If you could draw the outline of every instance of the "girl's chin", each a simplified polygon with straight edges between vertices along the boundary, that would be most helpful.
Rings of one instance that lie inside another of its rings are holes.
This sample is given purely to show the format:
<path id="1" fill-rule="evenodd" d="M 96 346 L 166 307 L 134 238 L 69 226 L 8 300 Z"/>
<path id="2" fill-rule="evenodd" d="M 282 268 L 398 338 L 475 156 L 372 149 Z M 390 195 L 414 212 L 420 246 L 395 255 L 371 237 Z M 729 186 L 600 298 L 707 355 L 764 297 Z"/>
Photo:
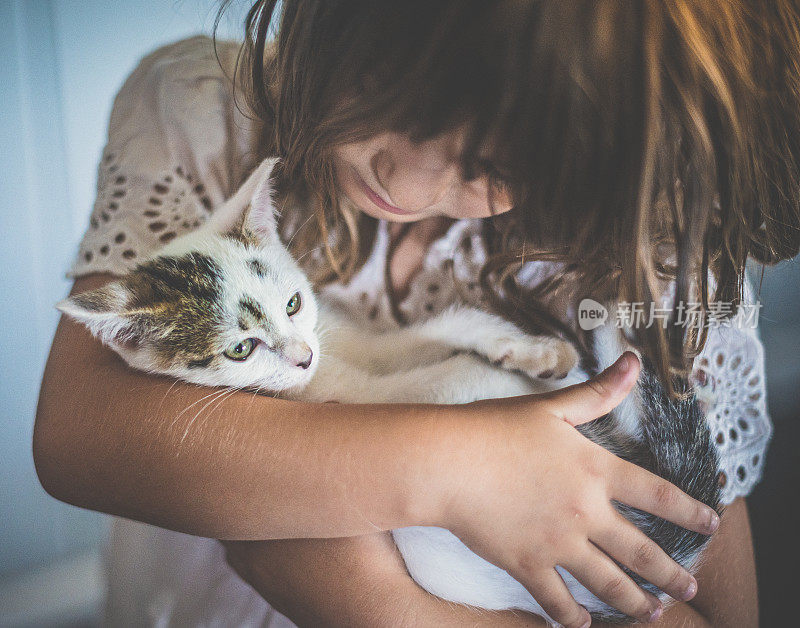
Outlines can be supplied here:
<path id="1" fill-rule="evenodd" d="M 448 213 L 440 211 L 424 211 L 413 213 L 395 213 L 385 210 L 370 199 L 363 189 L 357 175 L 350 168 L 338 167 L 337 171 L 339 186 L 344 195 L 355 208 L 374 218 L 391 222 L 408 223 L 436 217 L 454 217 Z"/>
<path id="2" fill-rule="evenodd" d="M 406 223 L 419 221 L 430 217 L 422 214 L 410 214 L 400 215 L 391 213 L 380 209 L 370 208 L 369 210 L 364 208 L 359 204 L 357 206 L 360 210 L 374 218 L 385 220 L 391 222 Z"/>

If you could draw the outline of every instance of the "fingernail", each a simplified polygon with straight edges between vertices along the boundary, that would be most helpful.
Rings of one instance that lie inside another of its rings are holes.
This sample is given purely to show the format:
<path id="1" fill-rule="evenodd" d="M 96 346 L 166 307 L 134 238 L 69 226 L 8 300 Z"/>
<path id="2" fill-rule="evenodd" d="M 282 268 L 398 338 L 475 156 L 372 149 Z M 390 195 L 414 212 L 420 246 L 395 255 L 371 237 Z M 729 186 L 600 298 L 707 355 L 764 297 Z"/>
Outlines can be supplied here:
<path id="1" fill-rule="evenodd" d="M 661 616 L 663 612 L 663 607 L 659 605 L 650 615 L 647 621 L 650 622 L 654 622 L 658 620 Z"/>
<path id="2" fill-rule="evenodd" d="M 581 625 L 581 627 L 579 628 L 589 628 L 591 625 L 591 617 L 587 615 L 587 619 L 585 623 Z"/>
<path id="3" fill-rule="evenodd" d="M 628 356 L 624 353 L 618 360 L 616 364 L 616 369 L 619 373 L 623 374 L 627 372 L 630 368 Z"/>
<path id="4" fill-rule="evenodd" d="M 696 595 L 697 591 L 697 583 L 693 578 L 680 598 L 681 601 L 688 601 L 692 599 Z"/>
<path id="5" fill-rule="evenodd" d="M 720 522 L 719 516 L 712 510 L 710 510 L 708 528 L 712 534 L 714 532 L 718 529 Z"/>

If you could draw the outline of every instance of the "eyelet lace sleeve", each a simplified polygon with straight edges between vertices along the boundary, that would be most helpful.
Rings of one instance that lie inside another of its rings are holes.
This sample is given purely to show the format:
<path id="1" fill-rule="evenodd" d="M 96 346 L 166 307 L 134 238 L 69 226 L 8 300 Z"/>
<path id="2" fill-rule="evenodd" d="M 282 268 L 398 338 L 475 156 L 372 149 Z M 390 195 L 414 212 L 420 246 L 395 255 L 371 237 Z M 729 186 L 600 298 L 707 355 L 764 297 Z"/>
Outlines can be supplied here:
<path id="1" fill-rule="evenodd" d="M 96 201 L 76 258 L 69 273 L 72 277 L 98 272 L 124 273 L 144 257 L 174 238 L 199 226 L 216 206 L 232 193 L 256 161 L 254 150 L 257 125 L 235 106 L 230 78 L 239 46 L 232 42 L 217 42 L 218 62 L 212 40 L 206 37 L 196 37 L 161 48 L 143 59 L 124 84 L 115 100 L 109 124 L 108 140 L 98 168 Z"/>
<path id="2" fill-rule="evenodd" d="M 760 306 L 756 301 L 749 280 L 745 278 L 743 301 L 736 315 L 726 320 L 717 316 L 730 309 L 726 303 L 710 303 L 707 338 L 703 349 L 694 361 L 691 381 L 698 400 L 704 409 L 712 439 L 718 454 L 720 466 L 719 481 L 722 492 L 722 504 L 729 504 L 737 498 L 747 496 L 761 479 L 765 456 L 772 434 L 772 423 L 767 410 L 766 396 L 764 350 L 758 334 L 757 324 Z M 661 307 L 668 310 L 672 306 L 675 284 L 670 282 L 661 297 Z M 709 273 L 709 286 L 712 294 L 716 285 L 714 277 Z"/>
<path id="3" fill-rule="evenodd" d="M 754 305 L 751 288 L 747 285 L 743 309 L 727 324 L 710 328 L 704 349 L 695 360 L 693 374 L 695 388 L 698 398 L 706 406 L 708 423 L 720 460 L 720 481 L 723 503 L 729 503 L 738 497 L 747 496 L 760 479 L 766 452 L 772 433 L 772 425 L 766 406 L 764 351 L 755 326 L 751 319 Z"/>

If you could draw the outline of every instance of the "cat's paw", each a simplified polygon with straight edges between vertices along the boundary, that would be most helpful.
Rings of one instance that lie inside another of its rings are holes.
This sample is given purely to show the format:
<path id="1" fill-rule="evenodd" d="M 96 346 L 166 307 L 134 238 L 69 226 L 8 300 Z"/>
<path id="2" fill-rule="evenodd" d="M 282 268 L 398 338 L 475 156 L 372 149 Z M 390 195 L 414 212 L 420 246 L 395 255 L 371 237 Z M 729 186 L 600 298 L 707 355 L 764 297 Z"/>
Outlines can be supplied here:
<path id="1" fill-rule="evenodd" d="M 487 354 L 487 358 L 495 365 L 508 370 L 518 370 L 533 378 L 545 379 L 552 377 L 559 379 L 563 378 L 579 363 L 579 354 L 572 344 L 563 340 L 548 336 L 523 336 L 521 337 L 505 337 L 497 339 L 492 348 Z"/>

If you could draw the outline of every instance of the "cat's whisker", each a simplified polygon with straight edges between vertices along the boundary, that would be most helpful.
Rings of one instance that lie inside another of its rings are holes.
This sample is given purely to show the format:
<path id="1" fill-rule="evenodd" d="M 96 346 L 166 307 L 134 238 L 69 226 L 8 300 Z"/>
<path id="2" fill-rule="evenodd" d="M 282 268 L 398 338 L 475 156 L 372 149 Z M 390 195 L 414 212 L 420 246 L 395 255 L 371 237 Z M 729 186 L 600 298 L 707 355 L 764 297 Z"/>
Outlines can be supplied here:
<path id="1" fill-rule="evenodd" d="M 159 405 L 157 412 L 159 415 L 164 403 L 172 390 L 178 384 L 180 380 L 176 379 L 165 392 Z"/>
<path id="2" fill-rule="evenodd" d="M 288 242 L 285 245 L 287 249 L 290 247 L 293 241 L 298 234 L 308 223 L 311 219 L 315 217 L 315 216 L 312 212 L 301 225 L 296 229 L 294 231 Z"/>
<path id="3" fill-rule="evenodd" d="M 322 250 L 323 246 L 318 246 L 320 247 L 315 247 L 307 251 L 298 257 L 296 258 L 296 262 L 299 264 L 302 259 L 306 256 L 317 251 Z"/>
<path id="4" fill-rule="evenodd" d="M 189 433 L 189 431 L 206 408 L 210 408 L 205 418 L 208 419 L 213 415 L 215 410 L 221 405 L 223 401 L 238 391 L 238 388 L 230 388 L 210 401 L 198 411 L 198 412 L 192 419 L 186 427 L 180 441 L 181 444 L 185 440 Z"/>
<path id="5" fill-rule="evenodd" d="M 239 390 L 235 388 L 226 388 L 214 398 L 203 406 L 194 416 L 185 427 L 184 432 L 179 442 L 179 445 L 183 443 L 188 436 L 189 432 L 200 415 L 210 406 Z M 209 417 L 213 411 L 213 407 L 209 413 Z M 218 407 L 218 405 L 214 407 Z"/>
<path id="6" fill-rule="evenodd" d="M 233 387 L 229 389 L 228 394 L 224 394 L 219 396 L 213 400 L 214 406 L 210 409 L 209 414 L 215 410 L 228 398 L 241 390 L 238 388 L 233 388 Z"/>
<path id="7" fill-rule="evenodd" d="M 251 392 L 250 405 L 251 408 L 253 404 L 263 387 L 263 386 L 259 385 L 254 391 L 249 391 L 247 392 Z"/>
<path id="8" fill-rule="evenodd" d="M 221 390 L 215 390 L 211 393 L 207 394 L 189 405 L 185 408 L 175 417 L 171 423 L 170 428 L 174 427 L 177 423 L 181 416 L 195 406 L 209 398 L 218 395 L 220 395 L 229 390 L 230 388 L 226 387 Z"/>
<path id="9" fill-rule="evenodd" d="M 344 325 L 339 327 L 328 327 L 317 330 L 317 335 L 319 339 L 323 339 L 331 334 L 342 330 L 347 328 Z"/>

